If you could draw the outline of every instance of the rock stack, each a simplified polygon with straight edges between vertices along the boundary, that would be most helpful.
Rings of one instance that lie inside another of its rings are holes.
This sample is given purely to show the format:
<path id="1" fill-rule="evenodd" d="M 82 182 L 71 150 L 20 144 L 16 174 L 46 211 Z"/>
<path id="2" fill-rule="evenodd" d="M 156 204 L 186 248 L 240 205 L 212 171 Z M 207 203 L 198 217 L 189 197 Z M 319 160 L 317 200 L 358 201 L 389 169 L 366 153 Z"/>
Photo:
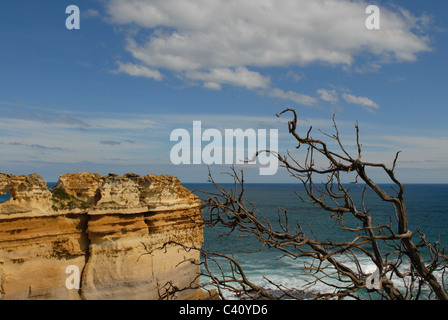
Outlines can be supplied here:
<path id="1" fill-rule="evenodd" d="M 201 202 L 194 194 L 182 186 L 176 177 L 164 175 L 151 175 L 141 176 L 134 174 L 103 176 L 91 173 L 68 174 L 61 176 L 54 190 L 48 189 L 45 180 L 37 174 L 26 176 L 19 176 L 0 173 L 0 194 L 10 193 L 11 197 L 7 202 L 0 204 L 0 299 L 151 299 L 168 298 L 167 294 L 175 294 L 177 299 L 201 299 L 203 294 L 197 287 L 199 282 L 199 252 L 188 248 L 200 248 L 203 242 Z"/>

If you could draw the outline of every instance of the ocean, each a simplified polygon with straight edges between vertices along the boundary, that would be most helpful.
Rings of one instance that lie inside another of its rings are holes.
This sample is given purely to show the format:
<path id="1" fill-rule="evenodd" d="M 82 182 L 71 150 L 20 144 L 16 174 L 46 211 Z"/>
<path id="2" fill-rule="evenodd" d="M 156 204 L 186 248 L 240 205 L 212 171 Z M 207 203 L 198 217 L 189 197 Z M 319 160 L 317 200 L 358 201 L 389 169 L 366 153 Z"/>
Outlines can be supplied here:
<path id="1" fill-rule="evenodd" d="M 257 285 L 275 290 L 275 286 L 265 279 L 286 287 L 309 292 L 322 292 L 329 289 L 327 285 L 318 283 L 309 288 L 309 282 L 315 279 L 311 276 L 304 274 L 303 265 L 313 262 L 304 258 L 294 260 L 278 250 L 265 248 L 258 252 L 252 252 L 260 249 L 260 243 L 252 238 L 233 236 L 218 236 L 227 231 L 218 227 L 205 228 L 204 233 L 205 237 L 204 250 L 232 254 L 241 266 L 250 280 Z M 302 185 L 294 184 L 246 184 L 245 190 L 246 199 L 250 200 L 267 219 L 278 229 L 278 208 L 282 207 L 288 211 L 288 219 L 292 230 L 298 220 L 309 235 L 310 225 L 314 234 L 321 240 L 329 239 L 338 240 L 344 240 L 353 239 L 351 233 L 342 232 L 336 221 L 330 218 L 328 213 L 317 207 L 304 203 L 296 196 L 295 192 L 304 197 L 305 193 Z M 448 248 L 448 184 L 410 184 L 405 186 L 405 199 L 407 210 L 410 230 L 414 232 L 419 229 L 426 234 L 426 239 L 433 242 L 440 238 L 440 244 Z M 372 191 L 366 193 L 365 199 L 366 207 L 375 218 L 381 223 L 389 223 L 395 216 L 393 206 L 380 200 Z M 211 192 L 216 191 L 211 184 L 184 184 L 202 199 L 208 198 L 202 191 Z M 350 185 L 352 197 L 360 203 L 363 188 L 358 185 Z M 358 256 L 361 267 L 365 271 L 374 264 L 365 256 Z M 351 267 L 356 267 L 350 256 L 338 256 L 339 260 Z M 348 226 L 355 226 L 356 222 L 348 217 L 344 219 Z M 392 191 L 392 185 L 380 185 L 385 191 Z M 222 184 L 228 189 L 234 188 L 233 184 Z M 397 287 L 403 289 L 402 281 L 397 281 Z M 401 267 L 403 271 L 410 270 L 404 263 Z M 214 271 L 218 276 L 220 270 L 216 267 Z M 429 258 L 428 252 L 424 252 L 424 257 Z M 233 298 L 230 292 L 226 298 Z M 368 297 L 367 293 L 360 294 L 364 297 Z M 415 238 L 413 242 L 417 243 L 419 239 Z M 370 297 L 375 299 L 375 294 Z"/>
<path id="2" fill-rule="evenodd" d="M 312 292 L 317 291 L 321 292 L 328 288 L 325 284 L 320 283 L 308 289 L 308 282 L 313 278 L 303 274 L 303 265 L 312 261 L 300 260 L 293 260 L 277 250 L 264 248 L 260 252 L 260 243 L 253 238 L 233 236 L 218 236 L 227 231 L 217 226 L 212 228 L 204 227 L 204 250 L 228 254 L 233 254 L 251 281 L 264 287 L 274 289 L 272 284 L 266 278 L 285 287 Z M 247 184 L 245 193 L 246 199 L 251 201 L 274 225 L 278 222 L 278 208 L 282 207 L 288 211 L 288 218 L 292 230 L 296 220 L 300 222 L 307 231 L 310 225 L 314 233 L 319 239 L 330 239 L 345 240 L 348 235 L 341 231 L 335 220 L 331 219 L 322 209 L 305 204 L 298 199 L 294 192 L 304 195 L 303 186 L 296 184 Z M 414 232 L 418 229 L 425 233 L 428 240 L 433 241 L 440 239 L 440 244 L 448 248 L 448 184 L 410 184 L 405 186 L 405 196 L 410 230 Z M 371 192 L 367 192 L 366 197 L 366 206 L 379 222 L 388 223 L 390 218 L 394 219 L 394 211 L 390 204 L 381 201 Z M 184 183 L 183 185 L 192 191 L 202 199 L 206 199 L 208 195 L 203 192 L 216 192 L 212 184 L 192 184 Z M 360 200 L 362 187 L 355 185 L 350 186 L 354 198 Z M 360 263 L 363 270 L 372 264 L 365 257 L 360 257 Z M 342 261 L 353 266 L 353 262 L 347 257 L 341 256 Z M 9 198 L 9 194 L 0 195 L 0 203 L 5 201 Z M 233 184 L 221 184 L 227 189 L 235 188 Z M 380 185 L 385 190 L 391 190 L 391 185 Z M 214 272 L 219 275 L 219 269 L 214 266 Z M 53 187 L 54 183 L 49 183 L 48 187 Z M 229 292 L 228 298 L 233 298 Z M 418 243 L 418 238 L 413 241 Z M 347 223 L 351 223 L 348 218 Z"/>

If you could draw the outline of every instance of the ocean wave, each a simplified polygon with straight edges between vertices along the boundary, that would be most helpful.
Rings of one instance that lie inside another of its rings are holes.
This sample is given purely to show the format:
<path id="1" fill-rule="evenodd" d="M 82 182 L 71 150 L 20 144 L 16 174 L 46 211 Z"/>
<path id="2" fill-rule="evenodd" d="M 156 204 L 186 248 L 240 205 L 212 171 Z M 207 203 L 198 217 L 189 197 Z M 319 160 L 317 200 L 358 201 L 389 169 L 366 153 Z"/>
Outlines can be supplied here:
<path id="1" fill-rule="evenodd" d="M 277 256 L 274 263 L 270 261 L 270 265 L 275 265 L 275 268 L 261 267 L 265 264 L 252 254 L 239 261 L 248 279 L 256 285 L 266 290 L 271 294 L 280 296 L 285 293 L 278 289 L 280 287 L 302 299 L 310 299 L 316 296 L 316 293 L 322 293 L 335 292 L 335 287 L 331 286 L 344 284 L 335 278 L 326 278 L 325 281 L 316 281 L 316 279 L 323 276 L 323 273 L 312 274 L 305 269 L 314 263 L 311 258 L 301 259 L 295 259 L 285 256 Z M 358 261 L 354 261 L 353 257 L 345 255 L 338 255 L 338 261 L 355 271 L 361 272 L 365 275 L 371 274 L 376 267 L 369 257 L 365 256 L 356 257 Z M 391 279 L 397 289 L 403 293 L 409 292 L 410 277 L 403 279 L 393 276 Z M 429 292 L 429 287 L 423 284 L 420 299 L 427 299 Z M 410 263 L 402 263 L 398 269 L 402 273 L 410 272 Z M 233 292 L 227 291 L 224 295 L 226 299 L 239 299 Z M 373 298 L 368 295 L 366 289 L 358 293 L 360 298 Z M 442 272 L 435 272 L 435 276 L 440 280 L 442 279 Z M 332 267 L 328 263 L 321 265 L 330 268 Z M 418 289 L 414 287 L 414 292 Z"/>

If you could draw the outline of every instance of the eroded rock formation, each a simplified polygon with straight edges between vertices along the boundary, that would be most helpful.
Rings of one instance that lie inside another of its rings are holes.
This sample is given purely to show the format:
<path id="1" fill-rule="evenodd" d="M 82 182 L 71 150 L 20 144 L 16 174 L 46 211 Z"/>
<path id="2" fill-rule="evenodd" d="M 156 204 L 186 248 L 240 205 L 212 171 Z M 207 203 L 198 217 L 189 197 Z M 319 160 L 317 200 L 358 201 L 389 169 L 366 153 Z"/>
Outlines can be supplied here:
<path id="1" fill-rule="evenodd" d="M 200 257 L 196 250 L 187 251 L 177 245 L 168 245 L 162 250 L 155 250 L 172 240 L 188 246 L 201 247 L 203 240 L 200 200 L 181 185 L 177 178 L 165 175 L 157 176 L 152 175 L 140 176 L 134 174 L 102 176 L 90 173 L 67 174 L 62 176 L 53 191 L 47 188 L 45 180 L 38 175 L 18 176 L 0 173 L 0 195 L 10 191 L 11 199 L 0 205 L 0 298 L 5 299 L 158 299 L 167 287 L 187 288 L 199 281 L 199 267 L 190 261 L 199 261 Z M 80 272 L 79 289 L 67 289 L 66 282 L 72 274 L 66 272 L 68 266 L 75 266 Z M 178 299 L 201 299 L 201 290 L 187 289 L 176 293 Z"/>

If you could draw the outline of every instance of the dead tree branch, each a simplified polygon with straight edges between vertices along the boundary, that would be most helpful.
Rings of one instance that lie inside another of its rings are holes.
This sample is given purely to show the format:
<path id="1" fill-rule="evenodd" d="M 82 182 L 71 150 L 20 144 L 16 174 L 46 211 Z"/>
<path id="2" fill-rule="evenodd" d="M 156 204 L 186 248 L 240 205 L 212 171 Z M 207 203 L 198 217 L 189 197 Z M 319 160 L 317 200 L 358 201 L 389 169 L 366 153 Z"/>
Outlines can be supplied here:
<path id="1" fill-rule="evenodd" d="M 210 174 L 209 179 L 216 189 L 205 203 L 208 214 L 207 225 L 225 227 L 225 235 L 236 233 L 258 239 L 261 248 L 275 248 L 292 259 L 311 258 L 314 263 L 304 266 L 307 275 L 315 279 L 309 282 L 308 289 L 323 282 L 330 289 L 326 292 L 314 292 L 312 299 L 342 299 L 347 297 L 360 298 L 359 292 L 369 290 L 386 299 L 420 299 L 424 288 L 428 291 L 427 298 L 448 299 L 444 281 L 448 258 L 439 242 L 431 244 L 419 230 L 419 242 L 415 245 L 416 234 L 409 230 L 408 217 L 404 200 L 405 188 L 395 175 L 399 152 L 397 152 L 390 168 L 384 164 L 363 161 L 358 124 L 355 124 L 356 150 L 353 154 L 343 145 L 334 116 L 333 120 L 334 134 L 319 131 L 337 147 L 332 149 L 324 140 L 312 138 L 312 126 L 303 135 L 299 134 L 297 111 L 287 108 L 276 117 L 291 113 L 293 118 L 288 123 L 289 132 L 297 143 L 297 152 L 304 152 L 305 160 L 299 163 L 288 151 L 285 156 L 272 151 L 285 169 L 304 186 L 304 195 L 297 194 L 300 200 L 321 208 L 332 219 L 336 220 L 342 232 L 351 234 L 350 240 L 318 239 L 312 230 L 308 231 L 298 220 L 293 226 L 286 209 L 279 209 L 277 222 L 267 218 L 251 203 L 244 199 L 245 185 L 243 172 L 239 173 L 233 168 L 230 174 L 234 180 L 234 187 L 230 191 L 217 184 Z M 230 290 L 237 295 L 252 298 L 278 298 L 250 281 L 240 264 L 232 256 L 202 251 L 204 272 L 221 295 L 224 289 Z M 390 204 L 394 214 L 388 223 L 379 223 L 367 208 L 364 197 L 367 192 L 372 192 L 381 200 Z M 368 258 L 378 270 L 379 283 L 373 290 L 367 280 L 372 275 L 365 273 L 359 261 L 360 257 Z M 386 191 L 371 179 L 367 172 L 374 169 L 383 171 L 395 187 L 390 191 Z M 353 197 L 350 188 L 342 182 L 349 176 L 354 176 L 352 183 L 364 184 L 360 205 Z M 282 293 L 281 298 L 304 298 L 296 294 L 299 288 L 287 288 L 280 284 L 274 284 Z M 216 263 L 221 274 L 217 276 L 212 274 L 209 263 Z M 220 265 L 224 260 L 231 265 L 229 274 Z M 341 254 L 352 259 L 350 265 L 341 261 Z M 430 260 L 423 259 L 422 250 L 430 252 Z M 358 222 L 355 226 L 346 222 L 348 218 Z M 317 166 L 324 159 L 326 166 Z M 403 272 L 405 265 L 409 270 Z"/>

